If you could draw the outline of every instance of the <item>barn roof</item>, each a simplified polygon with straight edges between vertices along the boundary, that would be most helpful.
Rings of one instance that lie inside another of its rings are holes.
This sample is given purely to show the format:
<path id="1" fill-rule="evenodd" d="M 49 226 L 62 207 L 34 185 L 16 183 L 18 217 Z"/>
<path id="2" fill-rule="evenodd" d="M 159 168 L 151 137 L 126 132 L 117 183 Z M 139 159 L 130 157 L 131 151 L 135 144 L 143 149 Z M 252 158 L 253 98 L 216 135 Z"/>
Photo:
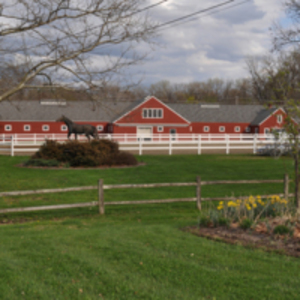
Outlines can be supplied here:
<path id="1" fill-rule="evenodd" d="M 118 114 L 122 112 L 130 104 L 127 102 L 118 102 L 96 103 L 89 101 L 68 101 L 64 103 L 54 103 L 42 104 L 40 101 L 35 100 L 31 101 L 6 101 L 0 102 L 0 120 L 17 121 L 54 121 L 63 114 L 75 121 L 100 121 L 109 122 Z"/>
<path id="2" fill-rule="evenodd" d="M 204 122 L 211 123 L 215 122 L 228 123 L 232 122 L 235 123 L 251 123 L 264 107 L 260 105 L 216 105 L 194 104 L 182 104 L 174 103 L 172 104 L 168 104 L 170 107 L 179 112 L 186 118 L 192 122 Z"/>
<path id="3" fill-rule="evenodd" d="M 88 101 L 58 101 L 57 103 L 49 101 L 41 102 L 37 100 L 25 101 L 4 101 L 0 102 L 0 120 L 15 121 L 54 121 L 63 114 L 75 121 L 81 121 L 112 122 L 144 101 L 144 99 L 133 102 L 108 102 L 100 103 Z M 251 125 L 257 125 L 275 111 L 277 108 L 266 109 L 260 105 L 220 105 L 198 104 L 166 103 L 165 104 L 190 122 L 225 123 L 251 123 Z"/>
<path id="4" fill-rule="evenodd" d="M 277 108 L 271 108 L 267 109 L 263 109 L 257 114 L 255 118 L 251 123 L 251 125 L 259 125 L 267 118 L 273 113 L 277 110 L 279 109 Z"/>

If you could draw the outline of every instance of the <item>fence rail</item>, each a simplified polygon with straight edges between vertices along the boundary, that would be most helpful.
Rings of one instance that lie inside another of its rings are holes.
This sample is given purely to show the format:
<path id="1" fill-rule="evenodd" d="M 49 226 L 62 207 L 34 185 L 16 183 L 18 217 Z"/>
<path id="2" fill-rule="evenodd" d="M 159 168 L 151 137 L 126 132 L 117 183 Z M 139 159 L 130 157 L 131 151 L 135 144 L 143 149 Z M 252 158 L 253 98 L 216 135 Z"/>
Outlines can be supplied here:
<path id="1" fill-rule="evenodd" d="M 199 175 L 196 179 L 196 182 L 182 183 L 164 183 L 142 184 L 133 184 L 111 185 L 104 185 L 102 179 L 99 180 L 97 186 L 76 187 L 59 189 L 49 189 L 25 191 L 20 191 L 4 192 L 0 193 L 0 197 L 9 196 L 26 195 L 77 191 L 81 191 L 85 190 L 98 189 L 98 201 L 70 204 L 52 205 L 31 207 L 0 209 L 0 213 L 26 212 L 75 208 L 99 206 L 99 214 L 105 214 L 105 206 L 114 205 L 124 205 L 147 204 L 186 202 L 196 202 L 197 208 L 201 210 L 203 201 L 228 201 L 236 199 L 235 197 L 223 197 L 205 198 L 201 197 L 201 187 L 205 185 L 224 184 L 245 184 L 268 183 L 284 183 L 284 193 L 279 195 L 286 198 L 293 197 L 293 194 L 289 194 L 289 178 L 286 173 L 283 180 L 244 180 L 234 181 L 230 180 L 208 181 L 201 181 Z M 125 201 L 120 201 L 104 202 L 104 190 L 113 189 L 142 188 L 171 187 L 176 187 L 191 186 L 196 186 L 196 197 L 158 200 L 147 200 Z M 263 198 L 273 196 L 271 195 L 262 195 Z M 241 199 L 248 197 L 239 197 Z"/>
<path id="2" fill-rule="evenodd" d="M 229 155 L 234 150 L 246 151 L 254 153 L 267 147 L 279 146 L 287 143 L 286 138 L 277 138 L 272 134 L 154 134 L 150 136 L 146 136 L 134 134 L 99 134 L 100 139 L 107 139 L 118 142 L 121 150 L 137 153 L 141 155 L 148 152 L 155 153 L 165 152 L 171 155 L 175 153 L 188 151 L 200 155 L 205 151 L 220 150 Z M 14 155 L 20 153 L 32 153 L 36 152 L 46 139 L 51 140 L 55 140 L 59 142 L 65 142 L 67 139 L 66 134 L 13 134 L 15 135 L 0 134 L 0 153 Z M 80 142 L 87 139 L 83 136 L 79 136 Z"/>

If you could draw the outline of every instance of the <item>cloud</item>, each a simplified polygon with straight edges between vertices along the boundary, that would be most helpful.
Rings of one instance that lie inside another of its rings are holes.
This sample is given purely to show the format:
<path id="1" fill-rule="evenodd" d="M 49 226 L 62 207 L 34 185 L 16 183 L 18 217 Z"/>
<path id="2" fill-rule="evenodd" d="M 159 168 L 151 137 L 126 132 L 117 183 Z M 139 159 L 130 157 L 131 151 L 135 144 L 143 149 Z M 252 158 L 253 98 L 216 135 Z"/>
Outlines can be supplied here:
<path id="1" fill-rule="evenodd" d="M 202 16 L 191 22 L 185 23 L 162 30 L 159 39 L 161 47 L 156 50 L 151 57 L 142 67 L 145 77 L 144 83 L 149 84 L 161 80 L 169 80 L 175 83 L 205 80 L 212 77 L 219 77 L 225 79 L 236 79 L 248 76 L 244 59 L 249 56 L 261 56 L 267 53 L 271 47 L 271 37 L 269 29 L 274 21 L 283 18 L 282 0 L 263 1 L 259 0 L 254 0 L 226 10 L 220 9 L 215 13 Z M 153 16 L 156 20 L 162 23 L 221 2 L 212 0 L 204 3 L 194 0 L 169 0 L 163 5 L 155 9 Z M 234 4 L 243 2 L 243 0 L 236 0 Z"/>

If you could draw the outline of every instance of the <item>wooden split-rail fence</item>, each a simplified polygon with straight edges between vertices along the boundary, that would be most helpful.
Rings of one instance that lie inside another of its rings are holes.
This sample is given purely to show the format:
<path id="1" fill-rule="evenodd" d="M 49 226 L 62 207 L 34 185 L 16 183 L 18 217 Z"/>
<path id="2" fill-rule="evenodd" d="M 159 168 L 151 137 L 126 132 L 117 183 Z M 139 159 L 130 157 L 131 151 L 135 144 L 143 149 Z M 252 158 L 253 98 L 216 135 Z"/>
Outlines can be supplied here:
<path id="1" fill-rule="evenodd" d="M 33 190 L 5 192 L 0 192 L 0 197 L 9 196 L 29 195 L 76 191 L 91 190 L 98 189 L 98 201 L 80 203 L 42 206 L 0 209 L 0 214 L 19 212 L 25 212 L 64 209 L 98 206 L 100 215 L 105 214 L 105 206 L 114 205 L 125 205 L 148 204 L 175 203 L 176 202 L 196 202 L 197 207 L 200 211 L 202 208 L 202 202 L 207 201 L 228 201 L 238 199 L 235 197 L 226 197 L 204 198 L 201 195 L 201 187 L 204 185 L 231 184 L 249 184 L 272 183 L 284 183 L 284 192 L 278 195 L 287 199 L 294 196 L 294 194 L 289 194 L 289 177 L 286 173 L 283 180 L 242 180 L 234 181 L 230 180 L 208 181 L 201 181 L 199 175 L 196 179 L 196 182 L 180 183 L 163 183 L 141 184 L 130 184 L 108 185 L 103 185 L 103 179 L 100 179 L 97 186 L 89 186 L 54 189 Z M 104 202 L 104 190 L 113 189 L 144 188 L 176 187 L 182 187 L 185 186 L 196 186 L 196 197 L 192 198 L 182 198 L 158 200 L 148 200 L 126 201 L 116 201 Z M 262 198 L 266 198 L 273 195 L 261 195 Z M 249 197 L 239 197 L 239 199 L 244 199 Z"/>

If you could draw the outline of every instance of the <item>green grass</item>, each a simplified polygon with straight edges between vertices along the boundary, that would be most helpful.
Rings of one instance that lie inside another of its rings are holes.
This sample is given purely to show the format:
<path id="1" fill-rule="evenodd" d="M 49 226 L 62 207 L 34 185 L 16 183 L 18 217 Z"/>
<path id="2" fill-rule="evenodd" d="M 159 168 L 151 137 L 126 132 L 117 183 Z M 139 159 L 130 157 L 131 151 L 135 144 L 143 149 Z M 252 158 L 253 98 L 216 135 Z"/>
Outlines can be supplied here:
<path id="1" fill-rule="evenodd" d="M 0 215 L 0 222 L 19 221 L 19 223 L 0 226 L 0 299 L 159 299 L 230 299 L 298 299 L 300 291 L 300 280 L 298 275 L 300 266 L 299 259 L 204 239 L 182 231 L 181 228 L 197 224 L 199 216 L 195 203 L 175 203 L 156 205 L 138 205 L 106 207 L 106 216 L 98 216 L 97 207 L 54 211 Z M 291 159 L 256 158 L 252 156 L 144 156 L 140 157 L 147 165 L 130 169 L 88 170 L 63 170 L 23 169 L 14 166 L 26 158 L 14 157 L 0 157 L 1 191 L 93 185 L 102 177 L 107 184 L 122 183 L 176 182 L 194 181 L 197 175 L 201 175 L 203 180 L 224 179 L 282 179 L 285 171 L 292 175 L 293 165 Z M 11 207 L 95 201 L 97 197 L 97 191 L 86 191 L 55 194 L 0 198 L 0 207 Z M 178 197 L 194 197 L 196 188 L 164 188 L 159 189 L 105 190 L 105 201 L 124 200 L 159 199 Z M 202 197 L 256 194 L 282 192 L 283 184 L 258 184 L 256 185 L 231 185 L 203 186 Z M 33 222 L 20 223 L 25 220 Z"/>

